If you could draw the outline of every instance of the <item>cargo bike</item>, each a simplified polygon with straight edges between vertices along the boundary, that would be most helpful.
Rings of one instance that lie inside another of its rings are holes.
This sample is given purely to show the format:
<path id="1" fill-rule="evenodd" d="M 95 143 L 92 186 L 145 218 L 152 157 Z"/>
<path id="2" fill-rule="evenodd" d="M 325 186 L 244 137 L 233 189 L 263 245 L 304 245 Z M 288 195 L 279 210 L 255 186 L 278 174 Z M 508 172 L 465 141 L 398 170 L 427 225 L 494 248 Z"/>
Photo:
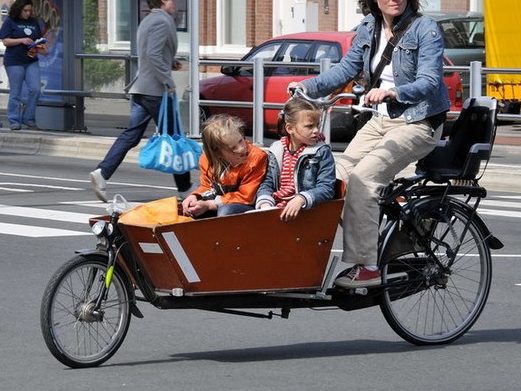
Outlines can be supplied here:
<path id="1" fill-rule="evenodd" d="M 280 209 L 195 220 L 176 216 L 177 206 L 175 198 L 161 200 L 140 206 L 141 212 L 156 214 L 157 220 L 145 222 L 131 218 L 137 210 L 125 210 L 125 204 L 117 195 L 109 208 L 109 214 L 91 219 L 91 226 L 98 243 L 93 250 L 80 251 L 56 271 L 44 292 L 41 307 L 41 329 L 47 346 L 56 359 L 72 368 L 97 366 L 109 359 L 124 341 L 132 317 L 143 318 L 137 303 L 146 302 L 159 309 L 194 309 L 261 318 L 288 318 L 291 310 L 301 308 L 336 308 L 348 311 L 379 305 L 387 322 L 400 337 L 415 345 L 433 345 L 450 343 L 465 334 L 480 316 L 488 297 L 492 274 L 491 249 L 500 249 L 503 245 L 490 231 L 476 210 L 486 191 L 478 182 L 490 156 L 495 135 L 496 101 L 486 96 L 467 100 L 448 140 L 442 140 L 432 153 L 420 162 L 414 175 L 396 179 L 383 190 L 380 198 L 381 216 L 379 243 L 379 265 L 382 275 L 382 285 L 368 288 L 342 289 L 334 285 L 339 257 L 330 254 L 339 225 L 345 189 L 339 184 L 336 198 L 301 212 L 296 220 L 285 223 L 279 219 Z M 373 110 L 356 105 L 358 94 L 342 93 L 333 97 L 313 99 L 325 112 L 340 99 L 348 99 L 352 110 Z M 311 99 L 298 89 L 295 93 Z M 158 201 L 164 209 L 157 210 Z"/>

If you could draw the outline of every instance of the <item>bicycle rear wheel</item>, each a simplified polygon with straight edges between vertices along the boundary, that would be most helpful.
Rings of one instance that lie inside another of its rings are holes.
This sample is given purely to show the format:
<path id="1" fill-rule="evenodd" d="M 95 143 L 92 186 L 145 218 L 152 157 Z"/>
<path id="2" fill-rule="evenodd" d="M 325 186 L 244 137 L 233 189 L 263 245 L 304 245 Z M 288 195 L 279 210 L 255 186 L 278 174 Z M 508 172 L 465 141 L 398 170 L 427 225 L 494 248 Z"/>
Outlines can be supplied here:
<path id="1" fill-rule="evenodd" d="M 427 234 L 430 247 L 446 269 L 441 268 L 428 253 L 417 248 L 409 253 L 400 255 L 385 264 L 382 271 L 383 284 L 391 282 L 395 285 L 386 289 L 380 306 L 386 320 L 396 333 L 409 342 L 419 345 L 430 345 L 450 343 L 463 335 L 476 322 L 484 307 L 490 290 L 492 271 L 491 254 L 480 226 L 469 209 L 453 201 L 441 212 L 439 200 L 431 200 L 418 204 L 414 211 L 417 218 L 417 223 Z M 390 280 L 397 275 L 402 275 L 402 281 Z"/>
<path id="2" fill-rule="evenodd" d="M 107 270 L 106 260 L 101 255 L 80 255 L 73 258 L 59 269 L 51 279 L 46 289 L 42 300 L 41 311 L 41 327 L 45 342 L 51 353 L 62 363 L 72 368 L 89 367 L 97 366 L 109 359 L 118 349 L 125 337 L 130 323 L 130 307 L 127 281 L 117 269 L 113 273 L 112 282 L 99 310 L 95 310 L 95 303 L 103 287 Z"/>

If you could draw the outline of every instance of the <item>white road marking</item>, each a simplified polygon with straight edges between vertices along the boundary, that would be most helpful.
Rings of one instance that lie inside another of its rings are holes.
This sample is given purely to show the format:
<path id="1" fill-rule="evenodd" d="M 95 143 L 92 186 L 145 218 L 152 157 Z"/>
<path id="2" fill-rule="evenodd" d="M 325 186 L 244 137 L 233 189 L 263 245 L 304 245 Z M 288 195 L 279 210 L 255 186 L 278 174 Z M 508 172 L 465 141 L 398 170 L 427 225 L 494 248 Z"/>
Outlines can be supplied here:
<path id="1" fill-rule="evenodd" d="M 30 237 L 34 238 L 49 237 L 79 236 L 91 235 L 91 232 L 84 232 L 68 230 L 50 228 L 34 226 L 22 225 L 18 224 L 0 223 L 0 234 L 5 234 L 10 235 Z"/>
<path id="2" fill-rule="evenodd" d="M 19 174 L 0 172 L 0 176 L 37 179 L 49 180 L 67 182 L 86 183 L 90 183 L 90 180 L 85 180 L 66 178 L 54 177 L 40 176 L 23 174 Z M 174 186 L 159 186 L 147 184 L 138 184 L 134 183 L 116 182 L 110 181 L 106 182 L 113 185 L 117 185 L 133 187 L 144 187 L 148 188 L 169 190 L 178 189 Z"/>
<path id="3" fill-rule="evenodd" d="M 17 192 L 30 193 L 35 192 L 32 190 L 22 189 L 8 188 L 4 187 L 0 187 L 0 190 L 3 190 L 13 192 Z"/>
<path id="4" fill-rule="evenodd" d="M 61 204 L 72 205 L 76 205 L 86 207 L 104 208 L 105 210 L 110 205 L 110 201 L 109 203 L 105 203 L 101 201 L 65 201 L 63 202 L 58 202 Z M 130 208 L 133 207 L 143 204 L 140 202 L 128 202 Z"/>
<path id="5" fill-rule="evenodd" d="M 495 198 L 510 199 L 514 199 L 521 200 L 521 196 L 515 196 L 512 195 L 508 196 L 495 196 Z"/>
<path id="6" fill-rule="evenodd" d="M 61 211 L 26 207 L 20 207 L 4 205 L 0 205 L 0 215 L 4 215 L 24 217 L 68 222 L 88 224 L 89 219 L 93 215 L 87 214 Z"/>
<path id="7" fill-rule="evenodd" d="M 514 285 L 519 286 L 521 287 L 521 283 L 518 283 Z"/>
<path id="8" fill-rule="evenodd" d="M 8 182 L 0 182 L 0 185 L 20 186 L 31 187 L 46 188 L 62 190 L 79 191 L 86 190 L 83 188 L 78 188 L 59 186 L 48 185 L 34 184 L 28 183 Z"/>
<path id="9" fill-rule="evenodd" d="M 478 208 L 479 214 L 506 217 L 517 218 L 521 218 L 521 212 L 502 210 L 484 209 Z"/>
<path id="10" fill-rule="evenodd" d="M 521 208 L 521 203 L 519 202 L 498 201 L 494 200 L 483 200 L 480 202 L 480 206 L 483 205 L 494 207 L 513 208 Z M 478 208 L 479 211 L 482 208 Z"/>

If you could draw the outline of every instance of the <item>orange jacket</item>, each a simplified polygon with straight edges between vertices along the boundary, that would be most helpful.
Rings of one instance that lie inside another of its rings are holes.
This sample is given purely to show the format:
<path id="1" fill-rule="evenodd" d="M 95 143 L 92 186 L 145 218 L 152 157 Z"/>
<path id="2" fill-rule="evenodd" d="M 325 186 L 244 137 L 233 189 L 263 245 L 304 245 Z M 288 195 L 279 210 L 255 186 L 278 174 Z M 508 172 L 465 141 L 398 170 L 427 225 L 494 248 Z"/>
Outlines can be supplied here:
<path id="1" fill-rule="evenodd" d="M 235 167 L 229 167 L 225 173 L 217 182 L 224 187 L 228 187 L 237 189 L 218 196 L 215 199 L 216 205 L 234 203 L 238 203 L 252 205 L 254 204 L 257 191 L 264 178 L 267 168 L 267 156 L 266 152 L 247 141 L 248 155 L 246 162 Z M 192 194 L 200 196 L 206 192 L 214 189 L 213 185 L 215 181 L 209 167 L 209 161 L 203 152 L 199 162 L 200 174 L 200 185 Z"/>

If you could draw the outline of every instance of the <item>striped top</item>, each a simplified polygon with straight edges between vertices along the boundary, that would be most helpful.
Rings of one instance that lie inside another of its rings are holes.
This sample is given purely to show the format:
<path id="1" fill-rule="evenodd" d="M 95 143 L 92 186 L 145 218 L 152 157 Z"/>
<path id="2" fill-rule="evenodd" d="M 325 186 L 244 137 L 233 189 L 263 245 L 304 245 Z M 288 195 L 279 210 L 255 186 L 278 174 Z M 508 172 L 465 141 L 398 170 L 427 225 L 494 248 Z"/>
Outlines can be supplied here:
<path id="1" fill-rule="evenodd" d="M 307 147 L 304 144 L 295 151 L 289 151 L 289 137 L 286 136 L 281 138 L 281 142 L 283 147 L 282 171 L 280 175 L 279 188 L 273 195 L 277 207 L 284 207 L 290 199 L 291 200 L 295 195 L 295 188 L 294 175 L 296 164 L 302 152 Z"/>

